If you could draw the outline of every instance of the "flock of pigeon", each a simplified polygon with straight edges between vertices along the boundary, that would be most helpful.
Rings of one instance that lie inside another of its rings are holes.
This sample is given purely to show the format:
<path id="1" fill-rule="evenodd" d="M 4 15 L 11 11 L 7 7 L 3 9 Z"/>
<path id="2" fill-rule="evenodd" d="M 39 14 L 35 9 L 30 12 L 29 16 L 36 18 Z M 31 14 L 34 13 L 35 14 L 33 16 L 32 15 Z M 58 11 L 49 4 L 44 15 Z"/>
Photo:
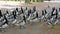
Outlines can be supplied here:
<path id="1" fill-rule="evenodd" d="M 36 7 L 34 5 L 33 9 L 30 9 L 28 10 L 27 6 L 26 9 L 23 9 L 21 6 L 21 10 L 17 10 L 19 9 L 17 7 L 14 11 L 13 9 L 11 13 L 10 14 L 7 10 L 6 13 L 2 15 L 1 9 L 0 12 L 0 29 L 3 29 L 9 26 L 10 24 L 13 25 L 13 24 L 20 27 L 21 29 L 23 27 L 24 29 L 24 25 L 27 24 L 31 23 L 32 24 L 40 22 L 43 20 L 45 23 L 46 21 L 46 24 L 53 26 L 57 24 L 60 18 L 59 14 L 60 16 L 60 7 L 58 11 L 54 6 L 52 9 L 53 10 L 48 13 L 45 8 L 43 11 L 42 9 L 42 14 L 40 16 L 36 10 Z M 21 20 L 17 20 L 16 16 L 17 18 L 19 15 L 19 18 L 17 19 L 21 18 L 19 19 Z"/>

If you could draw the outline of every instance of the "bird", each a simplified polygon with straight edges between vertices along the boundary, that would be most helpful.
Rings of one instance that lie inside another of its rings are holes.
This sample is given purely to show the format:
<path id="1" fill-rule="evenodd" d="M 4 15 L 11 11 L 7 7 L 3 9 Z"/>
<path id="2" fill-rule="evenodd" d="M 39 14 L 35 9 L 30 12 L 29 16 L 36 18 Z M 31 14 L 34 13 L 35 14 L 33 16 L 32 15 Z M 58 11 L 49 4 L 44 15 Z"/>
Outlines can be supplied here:
<path id="1" fill-rule="evenodd" d="M 28 9 L 26 6 L 26 11 Z"/>
<path id="2" fill-rule="evenodd" d="M 35 15 L 36 15 L 36 17 L 30 20 L 28 20 L 32 23 L 30 24 L 38 23 L 39 22 L 38 13 L 37 11 Z"/>
<path id="3" fill-rule="evenodd" d="M 36 12 L 35 12 L 30 9 L 29 11 L 28 9 L 28 15 L 27 13 L 28 17 L 27 20 L 28 20 L 32 19 L 36 17 Z"/>
<path id="4" fill-rule="evenodd" d="M 5 31 L 3 30 L 8 27 L 8 24 L 7 24 L 5 19 L 3 15 L 0 19 L 0 27 L 1 31 Z"/>
<path id="5" fill-rule="evenodd" d="M 24 13 L 24 11 L 22 7 L 21 8 L 22 13 Z"/>
<path id="6" fill-rule="evenodd" d="M 58 13 L 56 8 L 56 12 L 55 15 L 56 13 L 55 17 L 52 17 L 52 18 L 48 20 L 48 24 L 52 26 L 55 26 L 58 22 Z"/>
<path id="7" fill-rule="evenodd" d="M 31 12 L 31 8 L 30 10 L 29 8 L 27 16 L 30 16 Z"/>
<path id="8" fill-rule="evenodd" d="M 2 15 L 2 13 L 0 9 L 0 18 Z"/>
<path id="9" fill-rule="evenodd" d="M 36 7 L 34 5 L 33 10 L 34 11 L 36 11 Z"/>
<path id="10" fill-rule="evenodd" d="M 7 14 L 3 17 L 7 20 L 8 24 L 12 24 L 16 23 L 17 20 L 16 20 L 15 16 L 11 13 Z"/>
<path id="11" fill-rule="evenodd" d="M 60 7 L 59 10 L 60 12 Z"/>
<path id="12" fill-rule="evenodd" d="M 49 12 L 47 16 L 47 18 L 48 20 L 52 18 L 53 17 L 55 17 L 57 9 L 56 11 L 54 7 L 52 10 L 52 12 Z M 55 10 L 55 11 L 54 12 L 54 10 Z"/>
<path id="13" fill-rule="evenodd" d="M 58 10 L 58 14 L 60 15 L 60 7 Z"/>
<path id="14" fill-rule="evenodd" d="M 18 8 L 16 8 L 17 13 L 18 12 Z"/>
<path id="15" fill-rule="evenodd" d="M 6 13 L 8 14 L 9 13 L 7 9 Z"/>
<path id="16" fill-rule="evenodd" d="M 15 19 L 16 19 L 16 15 L 17 17 L 16 13 L 15 9 L 12 13 Z"/>
<path id="17" fill-rule="evenodd" d="M 43 9 L 42 11 L 42 15 L 39 16 L 39 19 L 42 20 L 44 19 L 44 14 L 45 16 Z"/>
<path id="18" fill-rule="evenodd" d="M 23 16 L 23 20 L 19 20 L 15 25 L 20 27 L 21 28 L 19 29 L 24 28 L 24 26 L 26 23 L 26 21 L 25 16 Z"/>

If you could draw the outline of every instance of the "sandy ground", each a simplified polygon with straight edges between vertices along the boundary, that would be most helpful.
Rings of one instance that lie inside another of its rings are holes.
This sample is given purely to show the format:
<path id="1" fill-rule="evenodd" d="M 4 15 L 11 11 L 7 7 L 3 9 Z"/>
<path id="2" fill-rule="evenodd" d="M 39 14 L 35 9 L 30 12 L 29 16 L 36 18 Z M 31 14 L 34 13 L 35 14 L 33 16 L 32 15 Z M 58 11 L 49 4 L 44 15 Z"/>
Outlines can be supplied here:
<path id="1" fill-rule="evenodd" d="M 0 34 L 60 34 L 60 24 L 58 24 L 53 28 L 49 28 L 51 27 L 47 25 L 46 22 L 42 22 L 44 21 L 37 23 L 38 24 L 30 25 L 26 25 L 25 29 L 19 29 L 19 27 L 14 26 L 10 26 L 4 30 L 6 31 L 4 32 L 0 32 Z M 54 4 L 50 3 L 38 3 L 34 4 L 30 4 L 32 5 L 27 4 L 29 5 L 24 4 L 23 7 L 27 7 L 26 6 L 31 8 L 32 6 L 36 6 L 39 11 L 40 9 L 40 11 L 44 9 L 44 8 L 48 8 L 46 7 L 51 4 L 51 5 L 55 4 L 53 5 L 57 5 L 57 3 L 52 3 Z M 4 9 L 2 7 L 2 13 Z"/>

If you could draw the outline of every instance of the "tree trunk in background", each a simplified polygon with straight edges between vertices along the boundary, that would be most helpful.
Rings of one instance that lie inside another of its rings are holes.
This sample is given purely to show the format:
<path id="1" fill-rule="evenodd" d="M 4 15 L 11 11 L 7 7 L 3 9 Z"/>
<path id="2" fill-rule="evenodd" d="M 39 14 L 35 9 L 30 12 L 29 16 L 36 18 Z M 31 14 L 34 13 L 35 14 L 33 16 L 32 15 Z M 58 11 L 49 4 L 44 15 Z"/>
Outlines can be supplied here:
<path id="1" fill-rule="evenodd" d="M 25 0 L 25 3 L 30 3 L 30 0 Z"/>
<path id="2" fill-rule="evenodd" d="M 43 2 L 45 0 L 37 0 L 37 2 Z"/>
<path id="3" fill-rule="evenodd" d="M 34 2 L 43 2 L 45 0 L 25 0 L 25 3 L 30 3 L 31 1 Z"/>
<path id="4" fill-rule="evenodd" d="M 35 2 L 35 0 L 32 1 Z"/>

